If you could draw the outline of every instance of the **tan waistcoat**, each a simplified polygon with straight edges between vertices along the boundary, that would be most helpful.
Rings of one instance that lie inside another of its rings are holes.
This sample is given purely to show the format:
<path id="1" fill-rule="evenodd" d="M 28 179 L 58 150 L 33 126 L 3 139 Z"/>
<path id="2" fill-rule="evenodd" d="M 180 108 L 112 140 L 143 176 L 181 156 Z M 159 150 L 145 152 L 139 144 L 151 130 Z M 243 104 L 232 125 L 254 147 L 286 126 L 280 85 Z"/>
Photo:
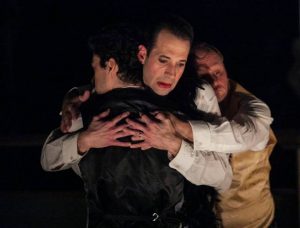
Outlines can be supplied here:
<path id="1" fill-rule="evenodd" d="M 261 151 L 248 151 L 231 155 L 231 162 L 233 173 L 233 180 L 230 189 L 220 196 L 220 201 L 217 206 L 218 211 L 222 220 L 223 226 L 226 228 L 261 228 L 268 227 L 272 222 L 274 215 L 274 202 L 270 190 L 269 175 L 271 167 L 269 161 L 269 157 L 277 141 L 274 133 L 270 129 L 270 139 L 265 149 Z M 235 96 L 235 93 L 251 94 L 241 86 L 231 81 L 231 91 L 230 98 L 225 115 L 229 120 L 237 112 L 241 96 Z"/>

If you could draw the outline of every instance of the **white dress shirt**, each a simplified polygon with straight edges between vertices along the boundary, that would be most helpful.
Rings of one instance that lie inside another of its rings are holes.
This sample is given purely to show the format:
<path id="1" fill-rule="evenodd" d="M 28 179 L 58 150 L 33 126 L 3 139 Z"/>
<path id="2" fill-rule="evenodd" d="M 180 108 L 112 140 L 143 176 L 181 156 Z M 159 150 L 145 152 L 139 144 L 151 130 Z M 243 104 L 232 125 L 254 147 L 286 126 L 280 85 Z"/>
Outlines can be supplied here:
<path id="1" fill-rule="evenodd" d="M 232 173 L 227 152 L 223 153 L 216 153 L 209 147 L 201 149 L 194 142 L 194 145 L 183 140 L 178 154 L 171 160 L 169 165 L 180 173 L 191 182 L 198 185 L 208 185 L 214 187 L 221 192 L 227 190 L 230 186 L 232 178 Z M 49 171 L 56 171 L 71 168 L 79 175 L 81 174 L 78 165 L 80 160 L 83 156 L 78 153 L 77 144 L 78 132 L 82 127 L 82 119 L 79 118 L 72 123 L 72 133 L 62 134 L 59 129 L 57 129 L 51 132 L 43 146 L 41 158 L 41 164 L 44 170 Z M 207 84 L 205 84 L 202 89 L 198 89 L 195 101 L 197 108 L 205 112 L 220 114 L 218 103 L 215 95 L 211 87 Z M 193 129 L 194 141 L 199 144 L 210 145 L 211 147 L 211 138 L 202 136 L 207 136 L 201 131 L 208 132 L 211 125 L 203 121 L 197 121 L 195 126 L 195 121 L 190 121 L 191 125 Z M 210 141 L 209 143 L 203 143 L 208 138 Z M 204 128 L 204 130 L 198 128 Z"/>

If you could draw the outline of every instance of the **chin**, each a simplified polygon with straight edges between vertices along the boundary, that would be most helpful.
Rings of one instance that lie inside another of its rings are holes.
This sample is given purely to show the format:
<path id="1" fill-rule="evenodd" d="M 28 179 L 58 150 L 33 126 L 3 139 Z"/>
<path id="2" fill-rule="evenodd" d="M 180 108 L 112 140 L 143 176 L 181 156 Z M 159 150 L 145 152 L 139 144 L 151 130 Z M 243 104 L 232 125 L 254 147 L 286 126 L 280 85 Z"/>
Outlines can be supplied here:
<path id="1" fill-rule="evenodd" d="M 169 91 L 161 91 L 157 93 L 157 94 L 161 96 L 165 96 L 169 94 L 171 92 Z"/>

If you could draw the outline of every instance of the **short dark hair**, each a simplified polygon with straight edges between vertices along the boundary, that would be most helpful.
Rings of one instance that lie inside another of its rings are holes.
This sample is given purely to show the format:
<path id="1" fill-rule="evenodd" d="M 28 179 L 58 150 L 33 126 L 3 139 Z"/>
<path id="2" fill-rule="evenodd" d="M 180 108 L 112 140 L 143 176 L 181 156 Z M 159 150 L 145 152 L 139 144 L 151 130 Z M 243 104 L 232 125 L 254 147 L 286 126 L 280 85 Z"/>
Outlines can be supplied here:
<path id="1" fill-rule="evenodd" d="M 89 42 L 89 46 L 93 53 L 94 54 L 100 56 L 100 66 L 105 67 L 107 62 L 111 57 L 115 60 L 119 68 L 118 73 L 118 78 L 124 82 L 136 84 L 142 81 L 142 66 L 137 57 L 138 49 L 140 42 L 140 38 L 138 30 L 134 26 L 130 24 L 126 24 L 121 23 L 104 27 L 94 36 L 90 38 Z"/>
<path id="2" fill-rule="evenodd" d="M 153 48 L 156 42 L 158 34 L 163 30 L 166 30 L 177 37 L 184 40 L 188 40 L 190 42 L 191 46 L 194 38 L 194 33 L 193 28 L 190 23 L 181 17 L 172 14 L 168 14 L 166 15 L 161 15 L 157 16 L 156 15 L 154 19 L 148 21 L 145 29 L 143 42 L 149 54 Z"/>

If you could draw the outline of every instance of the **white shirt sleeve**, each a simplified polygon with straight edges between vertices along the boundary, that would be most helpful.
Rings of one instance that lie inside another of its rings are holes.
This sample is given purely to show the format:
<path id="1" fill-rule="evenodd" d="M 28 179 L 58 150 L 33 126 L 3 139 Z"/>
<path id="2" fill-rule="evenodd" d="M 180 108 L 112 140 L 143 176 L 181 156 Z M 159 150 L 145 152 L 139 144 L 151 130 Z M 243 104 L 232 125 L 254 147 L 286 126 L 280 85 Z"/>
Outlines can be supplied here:
<path id="1" fill-rule="evenodd" d="M 72 123 L 73 133 L 64 134 L 58 129 L 53 130 L 48 137 L 45 142 L 42 149 L 41 160 L 41 165 L 44 170 L 49 171 L 58 171 L 67 169 L 72 168 L 79 176 L 80 174 L 78 164 L 83 156 L 78 153 L 77 143 L 78 135 L 79 135 L 78 130 L 82 128 L 82 120 L 83 119 L 79 118 Z"/>
<path id="2" fill-rule="evenodd" d="M 221 114 L 217 98 L 213 89 L 208 83 L 204 83 L 204 84 L 200 86 L 204 89 L 199 88 L 197 89 L 196 94 L 195 101 L 194 101 L 198 109 L 204 112 L 221 116 Z"/>
<path id="3" fill-rule="evenodd" d="M 212 123 L 201 121 L 190 121 L 193 130 L 194 148 L 196 150 L 212 151 L 224 153 L 233 153 L 242 152 L 247 150 L 258 151 L 264 149 L 269 139 L 269 135 L 270 125 L 273 121 L 270 110 L 266 104 L 254 96 L 247 94 L 238 93 L 240 94 L 234 96 L 239 96 L 239 108 L 237 113 L 233 116 L 232 120 L 228 120 L 227 118 L 223 117 L 216 118 Z M 201 99 L 202 103 L 208 101 L 204 99 Z M 198 104 L 200 104 L 200 98 L 198 95 L 197 99 L 199 99 Z M 207 103 L 203 107 L 209 106 Z M 205 91 L 201 92 L 205 94 Z"/>
<path id="4" fill-rule="evenodd" d="M 206 185 L 214 187 L 220 192 L 223 192 L 229 189 L 232 179 L 232 171 L 231 167 L 229 163 L 229 155 L 224 153 L 217 153 L 207 150 L 195 149 L 193 145 L 183 140 L 179 151 L 175 157 L 171 161 L 169 165 L 175 169 L 179 172 L 188 180 L 192 183 L 199 185 Z M 220 112 L 218 104 L 217 99 L 212 89 L 209 84 L 204 84 L 202 89 L 198 89 L 197 92 L 195 102 L 198 108 L 205 112 L 209 112 L 218 115 L 220 114 Z M 204 135 L 202 133 L 202 141 L 210 140 L 210 136 L 208 134 Z M 201 128 L 208 128 L 207 122 L 203 121 L 197 121 L 202 124 Z"/>
<path id="5" fill-rule="evenodd" d="M 215 187 L 217 191 L 222 192 L 228 190 L 231 184 L 232 178 L 232 172 L 231 167 L 229 163 L 229 159 L 227 154 L 199 151 L 193 149 L 192 145 L 191 145 L 184 140 L 178 153 L 169 164 L 171 168 L 175 169 L 179 172 L 188 180 L 192 183 L 198 185 L 206 185 L 210 186 Z"/>

